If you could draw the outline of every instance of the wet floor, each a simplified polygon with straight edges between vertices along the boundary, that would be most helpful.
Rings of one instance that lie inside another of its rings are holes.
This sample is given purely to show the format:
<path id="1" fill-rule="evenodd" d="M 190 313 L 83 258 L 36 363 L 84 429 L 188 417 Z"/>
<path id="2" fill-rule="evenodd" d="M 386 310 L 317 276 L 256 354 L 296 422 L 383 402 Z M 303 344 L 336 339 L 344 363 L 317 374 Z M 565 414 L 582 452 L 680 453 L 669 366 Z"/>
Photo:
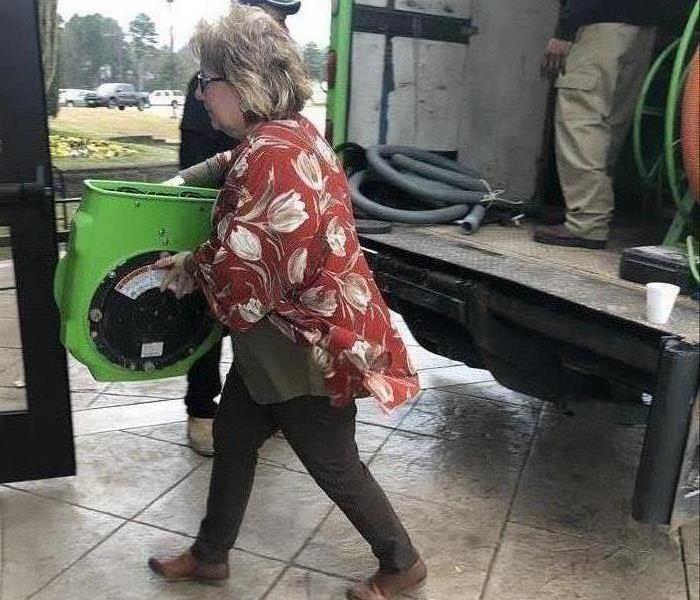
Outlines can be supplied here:
<path id="1" fill-rule="evenodd" d="M 429 569 L 428 586 L 411 597 L 427 600 L 679 600 L 698 599 L 698 557 L 683 553 L 679 537 L 632 521 L 630 505 L 644 422 L 599 405 L 564 412 L 538 400 L 509 391 L 494 382 L 488 372 L 471 369 L 420 349 L 399 319 L 425 389 L 417 400 L 386 417 L 369 399 L 359 401 L 357 442 L 361 453 L 408 528 Z M 377 567 L 368 547 L 344 517 L 318 489 L 282 437 L 274 437 L 263 447 L 249 510 L 230 562 L 233 574 L 224 589 L 192 584 L 166 584 L 146 568 L 149 555 L 181 551 L 191 543 L 204 509 L 211 462 L 186 447 L 183 379 L 134 384 L 97 384 L 83 367 L 72 361 L 70 368 L 78 469 L 77 477 L 0 486 L 0 600 L 188 599 L 225 598 L 240 600 L 327 600 L 343 598 L 347 585 L 370 574 Z M 13 366 L 0 353 L 0 377 Z M 226 371 L 232 358 L 228 350 L 221 370 Z"/>

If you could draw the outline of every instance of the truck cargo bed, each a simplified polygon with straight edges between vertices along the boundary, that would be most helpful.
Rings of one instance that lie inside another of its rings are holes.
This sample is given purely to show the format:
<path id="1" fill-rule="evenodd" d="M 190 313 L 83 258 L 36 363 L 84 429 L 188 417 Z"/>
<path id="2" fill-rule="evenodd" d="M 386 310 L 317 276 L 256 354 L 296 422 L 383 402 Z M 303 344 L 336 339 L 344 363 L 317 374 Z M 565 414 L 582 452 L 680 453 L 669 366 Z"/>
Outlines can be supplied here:
<path id="1" fill-rule="evenodd" d="M 359 236 L 379 286 L 394 309 L 401 313 L 419 343 L 429 350 L 474 367 L 488 369 L 501 384 L 520 392 L 565 405 L 568 399 L 593 399 L 640 404 L 644 393 L 651 402 L 633 502 L 633 514 L 638 520 L 656 524 L 683 523 L 698 516 L 697 493 L 697 428 L 692 428 L 692 406 L 696 402 L 700 352 L 698 302 L 686 297 L 678 300 L 669 324 L 654 325 L 645 320 L 645 287 L 617 278 L 621 244 L 602 251 L 545 246 L 532 242 L 529 228 L 488 226 L 470 238 L 455 226 L 396 226 L 389 234 Z"/>
<path id="2" fill-rule="evenodd" d="M 509 281 L 591 310 L 695 343 L 699 340 L 698 303 L 686 297 L 679 298 L 669 323 L 662 325 L 650 324 L 645 318 L 645 286 L 623 280 L 618 277 L 620 253 L 628 238 L 618 237 L 607 250 L 593 250 L 542 245 L 533 241 L 531 227 L 504 227 L 491 225 L 482 228 L 475 235 L 467 236 L 456 225 L 422 226 L 396 225 L 390 234 L 361 236 L 365 246 L 371 249 L 392 250 L 411 253 L 427 259 L 457 267 L 474 277 Z"/>

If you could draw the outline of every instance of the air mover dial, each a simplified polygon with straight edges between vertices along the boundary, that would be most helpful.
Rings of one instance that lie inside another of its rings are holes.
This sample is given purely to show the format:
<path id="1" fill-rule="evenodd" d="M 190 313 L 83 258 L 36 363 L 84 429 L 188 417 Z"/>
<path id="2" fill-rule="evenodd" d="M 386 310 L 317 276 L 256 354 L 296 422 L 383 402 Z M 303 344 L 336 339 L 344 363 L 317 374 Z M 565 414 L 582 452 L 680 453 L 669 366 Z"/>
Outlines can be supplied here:
<path id="1" fill-rule="evenodd" d="M 152 268 L 153 263 L 163 256 L 171 253 L 148 252 L 128 260 L 106 275 L 93 296 L 88 314 L 90 336 L 100 352 L 114 364 L 132 371 L 155 371 L 174 364 L 192 354 L 209 336 L 214 325 L 203 294 L 199 291 L 189 294 L 178 300 L 170 289 L 161 293 L 160 288 L 165 272 Z"/>

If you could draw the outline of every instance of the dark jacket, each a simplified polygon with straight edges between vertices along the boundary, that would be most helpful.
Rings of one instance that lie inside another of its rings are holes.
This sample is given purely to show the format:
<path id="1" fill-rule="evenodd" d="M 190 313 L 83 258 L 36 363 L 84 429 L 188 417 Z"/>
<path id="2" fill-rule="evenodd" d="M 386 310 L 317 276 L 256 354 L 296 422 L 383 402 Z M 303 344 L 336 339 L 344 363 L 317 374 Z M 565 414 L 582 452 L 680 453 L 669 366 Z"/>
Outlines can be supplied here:
<path id="1" fill-rule="evenodd" d="M 556 37 L 567 40 L 573 40 L 579 28 L 583 26 L 598 23 L 623 23 L 642 26 L 660 24 L 667 12 L 672 11 L 683 11 L 688 2 L 684 0 L 566 0 L 563 5 L 557 29 Z"/>
<path id="2" fill-rule="evenodd" d="M 180 169 L 184 169 L 202 162 L 218 153 L 234 148 L 240 142 L 223 133 L 215 130 L 211 127 L 210 120 L 203 103 L 196 99 L 195 93 L 198 82 L 195 76 L 189 84 L 181 123 Z"/>

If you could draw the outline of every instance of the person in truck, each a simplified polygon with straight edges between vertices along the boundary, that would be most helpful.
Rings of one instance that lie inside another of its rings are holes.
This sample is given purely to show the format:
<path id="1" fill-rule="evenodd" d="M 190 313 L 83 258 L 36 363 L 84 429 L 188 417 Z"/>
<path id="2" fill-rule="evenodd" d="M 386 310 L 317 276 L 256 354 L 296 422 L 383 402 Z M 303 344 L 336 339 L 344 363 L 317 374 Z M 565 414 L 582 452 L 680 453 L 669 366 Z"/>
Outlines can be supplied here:
<path id="1" fill-rule="evenodd" d="M 311 476 L 356 527 L 380 562 L 376 574 L 347 590 L 350 600 L 389 600 L 422 584 L 428 571 L 383 490 L 360 459 L 355 439 L 356 397 L 373 396 L 385 410 L 391 411 L 419 392 L 418 378 L 358 242 L 345 174 L 333 150 L 300 111 L 311 95 L 311 86 L 300 51 L 283 28 L 257 7 L 236 6 L 216 24 L 201 23 L 190 44 L 201 63 L 197 98 L 203 102 L 213 128 L 243 142 L 234 149 L 216 156 L 228 173 L 212 213 L 212 237 L 193 253 L 186 252 L 158 261 L 155 267 L 168 270 L 162 287 L 172 286 L 177 296 L 201 287 L 214 314 L 231 333 L 236 365 L 229 371 L 213 425 L 214 455 L 206 513 L 192 547 L 173 559 L 151 558 L 148 566 L 169 581 L 221 582 L 229 577 L 228 555 L 237 538 L 252 489 L 258 450 L 267 438 L 280 429 Z"/>
<path id="2" fill-rule="evenodd" d="M 614 207 L 613 170 L 631 123 L 635 106 L 653 51 L 661 2 L 657 0 L 566 0 L 563 4 L 556 35 L 547 44 L 543 61 L 543 72 L 556 79 L 557 92 L 555 126 L 557 168 L 566 205 L 566 216 L 563 224 L 538 227 L 534 235 L 535 241 L 546 244 L 590 248 L 605 248 Z"/>
<path id="3" fill-rule="evenodd" d="M 193 364 L 187 376 L 188 387 L 185 398 L 185 402 L 188 415 L 187 429 L 188 439 L 193 450 L 202 455 L 210 457 L 213 453 L 212 428 L 213 419 L 217 409 L 216 397 L 221 393 L 222 385 L 219 367 L 222 347 L 219 341 L 210 351 Z M 181 124 L 180 168 L 185 169 L 194 166 L 219 153 L 233 148 L 239 144 L 241 140 L 233 139 L 223 132 L 213 130 L 203 104 L 195 97 L 200 81 L 195 77 L 189 82 Z M 298 12 L 301 4 L 300 0 L 240 0 L 240 3 L 260 7 L 281 25 L 286 28 L 285 22 L 287 17 Z M 176 178 L 169 184 L 178 184 L 183 182 Z"/>

